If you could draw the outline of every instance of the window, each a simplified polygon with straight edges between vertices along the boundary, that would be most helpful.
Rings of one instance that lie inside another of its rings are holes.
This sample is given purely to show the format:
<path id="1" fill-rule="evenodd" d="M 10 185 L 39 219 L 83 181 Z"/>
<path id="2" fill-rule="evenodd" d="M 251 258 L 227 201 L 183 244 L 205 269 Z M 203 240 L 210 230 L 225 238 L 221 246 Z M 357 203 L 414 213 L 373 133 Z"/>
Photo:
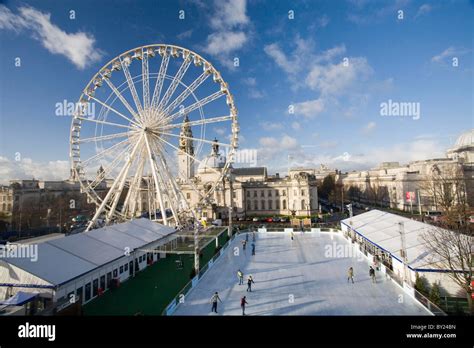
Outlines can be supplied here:
<path id="1" fill-rule="evenodd" d="M 92 297 L 96 297 L 98 293 L 98 284 L 99 280 L 97 279 L 96 278 L 93 282 L 92 295 Z"/>
<path id="2" fill-rule="evenodd" d="M 124 265 L 124 270 L 125 272 L 128 271 L 128 263 Z"/>
<path id="3" fill-rule="evenodd" d="M 250 191 L 246 191 L 246 197 L 250 197 Z"/>
<path id="4" fill-rule="evenodd" d="M 286 204 L 286 200 L 283 200 L 282 202 L 282 206 L 285 211 L 287 208 Z"/>
<path id="5" fill-rule="evenodd" d="M 232 193 L 232 196 L 235 200 L 236 196 L 236 192 L 234 190 Z"/>
<path id="6" fill-rule="evenodd" d="M 275 204 L 276 202 L 276 209 L 279 210 L 280 208 L 280 201 L 278 200 L 276 200 Z"/>
<path id="7" fill-rule="evenodd" d="M 124 269 L 123 265 L 122 267 L 121 265 L 119 269 L 119 274 L 122 274 Z"/>
<path id="8" fill-rule="evenodd" d="M 269 190 L 268 193 L 268 197 L 272 197 L 272 190 Z"/>
<path id="9" fill-rule="evenodd" d="M 254 203 L 254 210 L 258 210 L 258 201 L 255 200 Z"/>
<path id="10" fill-rule="evenodd" d="M 87 283 L 85 287 L 85 302 L 89 301 L 91 297 L 91 283 Z"/>
<path id="11" fill-rule="evenodd" d="M 249 201 L 247 201 L 247 210 L 251 210 L 251 202 Z"/>
<path id="12" fill-rule="evenodd" d="M 115 269 L 113 271 L 113 276 L 115 279 L 118 275 L 118 271 L 119 270 Z"/>
<path id="13" fill-rule="evenodd" d="M 301 200 L 301 209 L 303 210 L 307 208 L 306 205 L 305 200 Z"/>
<path id="14" fill-rule="evenodd" d="M 141 257 L 140 255 L 138 259 L 140 264 L 142 261 L 142 256 Z"/>
<path id="15" fill-rule="evenodd" d="M 283 190 L 282 193 L 283 196 L 286 196 L 286 190 Z"/>
<path id="16" fill-rule="evenodd" d="M 265 193 L 262 189 L 261 193 L 261 197 L 265 197 Z"/>
<path id="17" fill-rule="evenodd" d="M 301 190 L 301 195 L 304 196 L 305 195 L 305 191 L 303 190 Z"/>
<path id="18" fill-rule="evenodd" d="M 106 284 L 107 288 L 111 286 L 110 285 L 112 277 L 112 273 L 110 272 L 108 272 L 107 275 L 107 280 Z"/>
<path id="19" fill-rule="evenodd" d="M 273 203 L 270 199 L 268 202 L 268 209 L 271 210 L 273 209 L 273 204 L 271 203 Z"/>
<path id="20" fill-rule="evenodd" d="M 187 199 L 191 199 L 191 195 L 188 191 L 188 193 L 186 193 L 186 197 Z"/>
<path id="21" fill-rule="evenodd" d="M 252 196 L 257 197 L 257 191 L 255 189 L 254 194 L 254 195 Z"/>
<path id="22" fill-rule="evenodd" d="M 104 275 L 100 277 L 100 288 L 104 290 L 105 290 L 105 275 Z"/>
<path id="23" fill-rule="evenodd" d="M 261 209 L 263 210 L 267 209 L 265 207 L 265 202 L 263 199 L 261 202 Z"/>
<path id="24" fill-rule="evenodd" d="M 275 193 L 276 196 L 278 197 L 280 195 L 279 190 L 276 190 Z"/>

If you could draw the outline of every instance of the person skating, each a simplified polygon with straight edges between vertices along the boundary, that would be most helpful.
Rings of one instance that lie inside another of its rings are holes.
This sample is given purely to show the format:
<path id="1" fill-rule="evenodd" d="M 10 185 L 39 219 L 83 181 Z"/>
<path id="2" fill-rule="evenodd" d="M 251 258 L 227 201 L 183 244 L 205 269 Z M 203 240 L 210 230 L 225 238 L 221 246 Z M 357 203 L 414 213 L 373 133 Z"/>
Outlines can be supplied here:
<path id="1" fill-rule="evenodd" d="M 293 231 L 290 233 L 291 237 L 292 242 L 294 239 L 294 235 Z"/>
<path id="2" fill-rule="evenodd" d="M 376 277 L 374 268 L 371 265 L 369 271 L 369 275 L 371 278 L 373 283 L 376 283 Z"/>
<path id="3" fill-rule="evenodd" d="M 246 250 L 246 246 L 247 242 L 245 241 L 242 242 L 243 246 L 243 250 L 245 251 Z"/>
<path id="4" fill-rule="evenodd" d="M 354 278 L 353 280 L 354 274 L 353 267 L 350 267 L 348 271 L 348 276 L 347 281 L 349 284 L 349 280 L 352 280 L 352 283 L 354 283 Z"/>
<path id="5" fill-rule="evenodd" d="M 255 232 L 252 232 L 252 239 L 254 243 L 256 239 L 256 237 Z"/>
<path id="6" fill-rule="evenodd" d="M 252 242 L 251 246 L 252 248 L 252 255 L 255 255 L 255 243 Z"/>
<path id="7" fill-rule="evenodd" d="M 218 294 L 218 292 L 215 292 L 213 296 L 211 297 L 212 309 L 211 311 L 217 313 L 217 304 L 219 300 L 222 304 L 222 302 Z"/>
<path id="8" fill-rule="evenodd" d="M 241 299 L 241 305 L 242 311 L 242 315 L 245 316 L 245 305 L 249 303 L 246 300 L 246 296 L 243 296 Z"/>
<path id="9" fill-rule="evenodd" d="M 249 236 L 248 238 L 248 233 L 246 233 L 246 236 L 245 241 L 248 242 Z"/>
<path id="10" fill-rule="evenodd" d="M 244 280 L 243 279 L 244 276 L 242 271 L 239 269 L 237 273 L 239 280 L 239 285 L 243 285 Z"/>
<path id="11" fill-rule="evenodd" d="M 247 284 L 248 286 L 246 291 L 249 292 L 251 292 L 252 291 L 251 286 L 252 288 L 252 283 L 254 283 L 254 281 L 251 275 L 248 277 Z"/>

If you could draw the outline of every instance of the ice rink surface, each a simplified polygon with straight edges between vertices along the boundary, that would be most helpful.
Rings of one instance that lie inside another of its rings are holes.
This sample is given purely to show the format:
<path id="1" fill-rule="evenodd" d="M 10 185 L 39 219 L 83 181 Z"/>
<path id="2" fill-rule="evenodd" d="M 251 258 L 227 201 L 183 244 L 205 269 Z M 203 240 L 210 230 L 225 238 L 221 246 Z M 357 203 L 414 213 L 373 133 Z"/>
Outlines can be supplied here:
<path id="1" fill-rule="evenodd" d="M 377 283 L 373 283 L 369 276 L 369 260 L 340 235 L 332 232 L 295 232 L 293 242 L 289 233 L 279 232 L 256 233 L 256 256 L 251 255 L 252 234 L 249 234 L 249 240 L 246 250 L 242 251 L 242 242 L 245 238 L 245 234 L 237 236 L 225 252 L 178 307 L 174 315 L 241 315 L 240 300 L 242 296 L 247 296 L 246 315 L 431 315 L 425 308 L 414 300 L 392 281 L 387 279 L 383 273 L 377 272 Z M 222 303 L 218 303 L 218 314 L 211 313 L 210 297 L 218 290 Z M 252 287 L 252 292 L 246 292 L 247 287 L 246 282 L 248 274 L 253 276 L 255 283 Z M 354 270 L 354 284 L 347 282 L 347 269 L 352 266 Z M 239 268 L 244 274 L 245 285 L 238 285 L 237 272 Z M 240 253 L 235 255 L 236 247 Z"/>

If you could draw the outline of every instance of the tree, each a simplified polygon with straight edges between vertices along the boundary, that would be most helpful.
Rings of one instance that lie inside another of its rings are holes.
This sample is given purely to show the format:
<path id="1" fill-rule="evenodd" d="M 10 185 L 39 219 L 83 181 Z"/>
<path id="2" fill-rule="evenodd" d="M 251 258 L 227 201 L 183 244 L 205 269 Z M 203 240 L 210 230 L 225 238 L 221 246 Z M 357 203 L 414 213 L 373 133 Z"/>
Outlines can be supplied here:
<path id="1" fill-rule="evenodd" d="M 435 282 L 431 288 L 429 296 L 429 299 L 430 301 L 438 306 L 441 304 L 441 299 L 439 285 Z"/>
<path id="2" fill-rule="evenodd" d="M 415 289 L 421 293 L 421 294 L 426 295 L 428 294 L 425 278 L 419 276 L 416 272 Z"/>
<path id="3" fill-rule="evenodd" d="M 468 303 L 470 313 L 474 315 L 473 307 L 471 282 L 473 278 L 473 271 L 474 259 L 472 251 L 472 246 L 474 243 L 472 232 L 467 225 L 453 230 L 449 230 L 439 227 L 433 226 L 421 236 L 424 241 L 426 246 L 431 254 L 431 264 L 436 267 L 443 270 L 448 270 L 447 275 L 458 285 L 462 288 L 465 293 Z"/>
<path id="4" fill-rule="evenodd" d="M 333 175 L 329 175 L 324 178 L 318 193 L 322 198 L 329 199 L 329 196 L 334 192 L 335 188 L 335 180 Z"/>

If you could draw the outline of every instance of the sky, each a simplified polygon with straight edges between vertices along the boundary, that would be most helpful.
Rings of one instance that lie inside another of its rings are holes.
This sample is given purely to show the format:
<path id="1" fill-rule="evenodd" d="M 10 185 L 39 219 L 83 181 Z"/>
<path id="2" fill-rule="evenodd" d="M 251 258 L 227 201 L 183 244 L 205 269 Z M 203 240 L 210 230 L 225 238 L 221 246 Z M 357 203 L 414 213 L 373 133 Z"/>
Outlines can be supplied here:
<path id="1" fill-rule="evenodd" d="M 69 145 L 70 117 L 55 115 L 55 105 L 63 100 L 76 101 L 91 78 L 105 63 L 125 51 L 143 45 L 158 43 L 175 44 L 195 51 L 212 63 L 228 84 L 239 112 L 239 147 L 256 151 L 258 166 L 268 166 L 270 173 L 285 173 L 288 167 L 317 167 L 321 164 L 346 171 L 372 168 L 384 161 L 406 162 L 442 157 L 460 134 L 473 128 L 473 45 L 474 1 L 445 1 L 439 2 L 406 0 L 384 1 L 352 0 L 322 1 L 204 0 L 158 1 L 145 0 L 23 1 L 0 1 L 0 182 L 4 183 L 11 179 L 66 179 L 69 172 Z M 383 103 L 397 106 L 405 102 L 414 107 L 405 116 L 381 113 Z M 215 127 L 211 132 L 220 133 Z"/>

